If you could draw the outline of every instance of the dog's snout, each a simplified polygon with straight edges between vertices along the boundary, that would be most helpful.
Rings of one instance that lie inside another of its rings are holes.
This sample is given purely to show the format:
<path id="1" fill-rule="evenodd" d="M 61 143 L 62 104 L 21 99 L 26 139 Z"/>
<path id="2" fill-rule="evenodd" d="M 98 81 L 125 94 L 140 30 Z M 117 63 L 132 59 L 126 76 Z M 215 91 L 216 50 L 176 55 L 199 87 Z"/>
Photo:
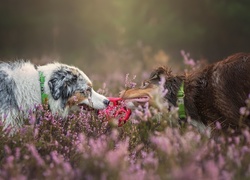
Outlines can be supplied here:
<path id="1" fill-rule="evenodd" d="M 108 99 L 106 99 L 102 102 L 107 106 L 108 106 L 110 102 Z"/>

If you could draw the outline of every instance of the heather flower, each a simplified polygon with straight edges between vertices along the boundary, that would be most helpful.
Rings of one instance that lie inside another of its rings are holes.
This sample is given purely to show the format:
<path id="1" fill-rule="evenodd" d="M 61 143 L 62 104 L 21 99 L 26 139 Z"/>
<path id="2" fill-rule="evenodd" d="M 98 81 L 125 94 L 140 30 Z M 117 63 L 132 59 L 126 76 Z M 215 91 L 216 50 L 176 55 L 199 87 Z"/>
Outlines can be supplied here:
<path id="1" fill-rule="evenodd" d="M 241 149 L 241 153 L 243 154 L 248 153 L 250 152 L 250 150 L 248 146 L 243 146 Z"/>
<path id="2" fill-rule="evenodd" d="M 134 88 L 136 85 L 136 83 L 132 81 L 135 80 L 136 76 L 135 74 L 131 81 L 129 78 L 129 74 L 126 74 L 125 83 L 125 88 L 129 88 L 127 89 Z"/>
<path id="3" fill-rule="evenodd" d="M 29 151 L 30 151 L 32 155 L 36 160 L 36 162 L 39 164 L 37 165 L 44 166 L 45 164 L 45 163 L 41 156 L 39 154 L 35 146 L 31 144 L 27 144 L 27 147 Z"/>
<path id="4" fill-rule="evenodd" d="M 15 150 L 15 159 L 18 160 L 19 160 L 21 156 L 21 151 L 20 153 L 21 150 L 18 146 Z"/>
<path id="5" fill-rule="evenodd" d="M 207 176 L 212 179 L 220 179 L 220 170 L 216 163 L 213 161 L 211 160 L 205 163 L 205 168 Z"/>
<path id="6" fill-rule="evenodd" d="M 246 129 L 242 131 L 242 133 L 246 139 L 247 142 L 250 143 L 250 134 L 248 129 Z"/>
<path id="7" fill-rule="evenodd" d="M 239 145 L 240 143 L 240 138 L 241 137 L 238 136 L 234 137 L 234 141 L 236 145 Z"/>
<path id="8" fill-rule="evenodd" d="M 244 116 L 248 116 L 250 113 L 249 109 L 246 107 L 241 107 L 240 110 L 240 114 Z"/>
<path id="9" fill-rule="evenodd" d="M 49 154 L 51 154 L 51 159 L 52 157 L 53 162 L 55 162 L 55 164 L 59 164 L 63 161 L 58 157 L 58 153 L 55 151 L 53 151 Z"/>
<path id="10" fill-rule="evenodd" d="M 170 179 L 180 180 L 184 179 L 187 180 L 200 179 L 204 179 L 203 176 L 202 172 L 200 167 L 195 164 L 197 163 L 193 163 L 193 162 L 189 164 L 188 165 L 181 169 L 177 167 L 176 170 L 175 168 L 172 174 L 172 178 Z"/>
<path id="11" fill-rule="evenodd" d="M 225 180 L 223 179 L 228 180 L 229 180 L 233 179 L 233 175 L 234 173 L 233 172 L 229 172 L 225 170 L 222 170 L 221 174 L 221 178 L 219 178 Z"/>
<path id="12" fill-rule="evenodd" d="M 129 139 L 124 140 L 126 141 L 120 142 L 117 144 L 115 149 L 111 151 L 108 151 L 105 157 L 106 161 L 109 163 L 110 167 L 115 168 L 119 167 L 120 164 L 121 166 L 121 164 L 126 162 L 125 159 L 125 158 L 128 154 L 128 145 Z"/>
<path id="13" fill-rule="evenodd" d="M 218 166 L 221 170 L 223 168 L 225 164 L 226 164 L 225 159 L 222 154 L 219 154 L 218 157 Z"/>
<path id="14" fill-rule="evenodd" d="M 152 115 L 149 109 L 149 105 L 148 101 L 145 105 L 144 111 L 145 115 L 145 119 L 148 119 L 152 117 Z"/>
<path id="15" fill-rule="evenodd" d="M 108 146 L 107 144 L 107 140 L 105 135 L 103 135 L 97 139 L 90 138 L 89 141 L 89 147 L 91 151 L 92 156 L 96 156 L 96 157 L 100 156 L 104 155 L 103 154 L 106 150 Z"/>
<path id="16" fill-rule="evenodd" d="M 155 144 L 160 150 L 168 154 L 169 155 L 174 152 L 174 148 L 169 138 L 168 137 L 160 136 L 152 136 L 150 140 L 151 140 L 151 142 Z"/>
<path id="17" fill-rule="evenodd" d="M 34 125 L 36 122 L 36 115 L 34 113 L 30 113 L 29 118 L 29 124 Z"/>
<path id="18" fill-rule="evenodd" d="M 78 136 L 78 138 L 76 142 L 75 140 L 75 145 L 77 149 L 77 151 L 81 153 L 85 151 L 84 150 L 86 145 L 86 139 L 84 138 L 86 138 L 83 133 L 80 133 Z"/>
<path id="19" fill-rule="evenodd" d="M 217 121 L 216 124 L 216 129 L 221 130 L 222 127 L 221 126 L 220 122 Z"/>
<path id="20" fill-rule="evenodd" d="M 141 152 L 145 154 L 144 155 L 142 154 L 143 159 L 142 164 L 143 162 L 144 166 L 151 166 L 149 167 L 153 169 L 151 170 L 157 170 L 159 163 L 159 159 L 158 159 L 153 156 L 155 156 L 153 152 L 147 153 L 143 151 Z"/>
<path id="21" fill-rule="evenodd" d="M 15 160 L 14 156 L 11 155 L 6 158 L 6 163 L 9 168 L 15 167 L 14 166 L 14 158 Z"/>
<path id="22" fill-rule="evenodd" d="M 140 106 L 134 110 L 128 123 L 121 127 L 116 127 L 117 120 L 112 117 L 110 121 L 102 122 L 103 119 L 95 112 L 81 107 L 64 119 L 57 115 L 53 115 L 48 111 L 44 110 L 41 105 L 35 105 L 36 115 L 30 110 L 29 117 L 22 121 L 31 123 L 14 132 L 17 132 L 10 137 L 2 132 L 1 136 L 0 151 L 0 179 L 111 179 L 115 177 L 118 179 L 193 179 L 243 179 L 248 177 L 250 173 L 249 147 L 250 139 L 250 134 L 249 129 L 245 129 L 236 133 L 232 132 L 220 134 L 215 137 L 210 137 L 210 130 L 205 128 L 199 133 L 192 120 L 188 118 L 188 124 L 183 126 L 173 125 L 178 124 L 177 117 L 177 108 L 170 108 L 167 102 L 162 101 L 168 90 L 163 88 L 166 80 L 162 78 L 160 84 L 159 92 L 155 92 L 163 110 L 161 110 L 151 107 L 147 104 Z M 98 91 L 111 96 L 116 96 L 118 92 L 125 88 L 119 86 L 124 77 L 121 73 L 117 73 L 105 78 L 105 82 Z M 192 68 L 197 68 L 198 62 L 193 61 L 187 53 L 183 52 L 184 53 L 186 65 Z M 239 109 L 242 116 L 248 115 L 250 100 L 250 95 L 246 102 L 246 107 Z M 130 80 L 127 73 L 126 80 L 126 88 L 130 88 L 135 86 L 134 80 L 135 76 Z M 218 121 L 215 125 L 217 130 L 221 130 L 221 125 Z M 141 76 L 149 77 L 146 72 L 138 74 Z M 94 74 L 96 80 L 98 78 L 103 81 L 104 77 L 99 77 Z M 117 107 L 112 110 L 113 115 L 117 110 Z M 0 120 L 0 129 L 4 128 Z M 122 102 L 120 106 L 125 106 Z"/>
<path id="23" fill-rule="evenodd" d="M 12 152 L 10 148 L 6 145 L 4 147 L 6 154 L 10 155 Z"/>
<path id="24" fill-rule="evenodd" d="M 190 66 L 190 67 L 194 67 L 196 65 L 195 61 L 191 58 L 190 59 L 190 54 L 189 53 L 185 53 L 185 51 L 183 50 L 181 50 L 181 55 L 182 55 L 184 60 L 184 64 Z"/>

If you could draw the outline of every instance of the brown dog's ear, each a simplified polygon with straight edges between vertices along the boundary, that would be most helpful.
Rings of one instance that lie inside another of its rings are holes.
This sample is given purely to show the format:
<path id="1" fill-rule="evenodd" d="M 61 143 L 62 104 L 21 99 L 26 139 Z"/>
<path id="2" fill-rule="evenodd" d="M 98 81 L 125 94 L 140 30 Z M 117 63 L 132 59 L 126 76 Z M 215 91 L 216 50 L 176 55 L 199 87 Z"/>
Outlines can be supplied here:
<path id="1" fill-rule="evenodd" d="M 164 76 L 165 78 L 171 76 L 172 72 L 171 69 L 162 66 L 158 68 L 152 72 L 149 78 L 149 81 L 157 81 L 161 80 L 161 77 Z"/>

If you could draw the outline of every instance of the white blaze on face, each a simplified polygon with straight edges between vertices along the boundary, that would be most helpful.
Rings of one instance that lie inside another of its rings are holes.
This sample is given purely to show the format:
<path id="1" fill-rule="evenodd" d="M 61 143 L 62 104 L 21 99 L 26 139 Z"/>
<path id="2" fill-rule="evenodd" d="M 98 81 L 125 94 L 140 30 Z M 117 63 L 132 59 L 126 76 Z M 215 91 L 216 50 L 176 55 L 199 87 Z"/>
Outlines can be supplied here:
<path id="1" fill-rule="evenodd" d="M 106 99 L 107 102 L 109 100 L 104 96 L 96 92 L 92 89 L 92 93 L 89 99 L 87 98 L 82 101 L 81 104 L 85 104 L 95 109 L 103 109 L 107 107 L 107 104 L 104 103 Z"/>

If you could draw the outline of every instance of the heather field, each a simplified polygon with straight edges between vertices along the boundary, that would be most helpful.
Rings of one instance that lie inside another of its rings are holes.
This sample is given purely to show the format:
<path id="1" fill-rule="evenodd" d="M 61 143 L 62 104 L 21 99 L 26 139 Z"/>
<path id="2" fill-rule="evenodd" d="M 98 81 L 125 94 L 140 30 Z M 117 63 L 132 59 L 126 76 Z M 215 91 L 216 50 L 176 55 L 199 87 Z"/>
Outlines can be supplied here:
<path id="1" fill-rule="evenodd" d="M 59 117 L 53 115 L 48 111 L 43 110 L 42 106 L 37 106 L 36 117 L 33 113 L 25 120 L 25 126 L 21 128 L 13 135 L 9 135 L 10 129 L 0 132 L 0 179 L 16 179 L 20 180 L 31 179 L 81 179 L 96 180 L 114 179 L 125 180 L 134 179 L 138 180 L 151 179 L 155 180 L 162 179 L 196 179 L 223 179 L 250 179 L 250 129 L 242 129 L 241 133 L 236 134 L 232 131 L 214 136 L 210 134 L 209 129 L 198 129 L 189 123 L 180 125 L 177 119 L 177 109 L 168 110 L 168 104 L 164 103 L 165 110 L 161 111 L 147 106 L 135 108 L 130 118 L 126 124 L 121 127 L 117 127 L 118 119 L 113 119 L 103 122 L 103 117 L 98 116 L 96 112 L 82 109 L 75 111 L 64 121 Z M 150 72 L 141 70 L 133 74 L 125 74 L 121 72 L 111 73 L 104 77 L 97 74 L 90 75 L 99 93 L 109 96 L 117 96 L 122 89 L 138 86 L 143 77 L 147 77 Z M 201 63 L 195 61 L 182 51 L 183 59 L 183 66 L 186 72 L 199 67 Z M 245 107 L 241 108 L 242 119 L 249 113 L 250 99 L 247 99 Z M 210 131 L 220 131 L 220 123 Z M 168 91 L 161 91 L 158 96 L 163 96 Z"/>

